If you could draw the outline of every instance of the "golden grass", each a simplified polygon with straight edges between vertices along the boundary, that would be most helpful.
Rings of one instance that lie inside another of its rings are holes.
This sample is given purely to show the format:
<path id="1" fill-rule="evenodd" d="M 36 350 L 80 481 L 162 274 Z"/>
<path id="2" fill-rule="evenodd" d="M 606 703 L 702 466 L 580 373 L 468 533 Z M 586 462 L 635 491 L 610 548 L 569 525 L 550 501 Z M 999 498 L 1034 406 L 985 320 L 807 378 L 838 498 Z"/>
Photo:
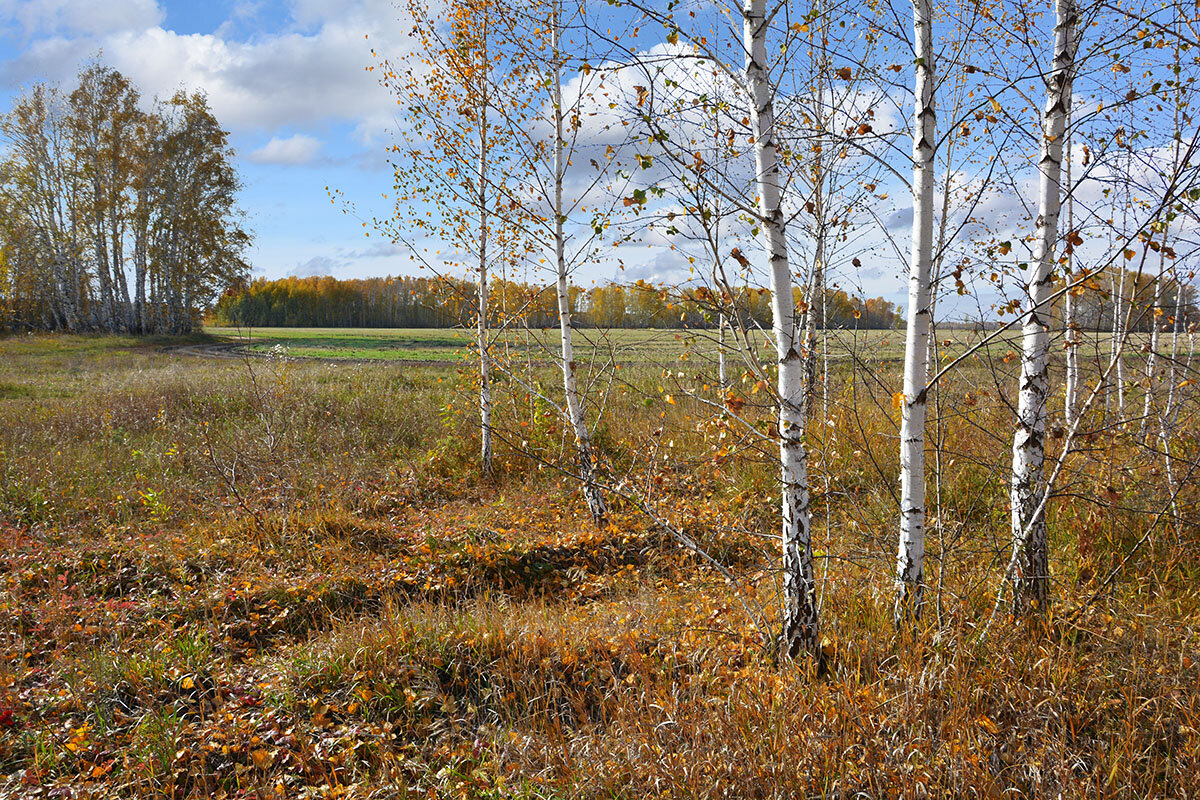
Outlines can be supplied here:
<path id="1" fill-rule="evenodd" d="M 1098 409 L 1051 510 L 1055 606 L 1043 620 L 1013 625 L 1004 614 L 981 643 L 1006 556 L 1005 459 L 1011 422 L 1002 398 L 1013 377 L 971 364 L 942 389 L 929 435 L 942 441 L 939 460 L 931 458 L 930 603 L 924 627 L 908 640 L 890 628 L 894 519 L 894 411 L 889 400 L 895 375 L 834 373 L 828 421 L 811 429 L 818 580 L 832 669 L 820 678 L 809 664 L 774 664 L 763 638 L 775 616 L 773 448 L 687 395 L 717 398 L 695 359 L 624 372 L 608 387 L 599 437 L 609 480 L 659 518 L 693 536 L 737 577 L 731 587 L 628 500 L 615 499 L 612 526 L 595 531 L 569 476 L 570 441 L 551 407 L 500 381 L 500 477 L 484 482 L 475 473 L 470 371 L 385 365 L 205 361 L 119 339 L 14 337 L 0 341 L 0 387 L 0 425 L 4 578 L 0 588 L 0 794 L 17 797 L 68 790 L 79 796 L 247 797 L 1193 797 L 1200 793 L 1200 585 L 1196 554 L 1197 482 L 1185 483 L 1169 513 L 1161 456 L 1137 436 L 1136 425 L 1109 426 Z M 765 396 L 748 381 L 736 386 L 747 422 L 768 429 Z M 1182 471 L 1198 449 L 1190 404 L 1175 442 Z"/>

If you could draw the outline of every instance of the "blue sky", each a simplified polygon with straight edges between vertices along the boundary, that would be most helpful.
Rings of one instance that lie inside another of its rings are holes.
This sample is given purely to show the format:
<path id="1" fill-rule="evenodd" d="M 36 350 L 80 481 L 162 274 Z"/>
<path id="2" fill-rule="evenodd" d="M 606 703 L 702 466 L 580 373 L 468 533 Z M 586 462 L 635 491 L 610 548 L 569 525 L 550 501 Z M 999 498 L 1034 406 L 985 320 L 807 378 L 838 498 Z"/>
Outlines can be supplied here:
<path id="1" fill-rule="evenodd" d="M 248 258 L 257 277 L 331 274 L 341 278 L 422 273 L 404 250 L 365 234 L 359 219 L 390 215 L 391 174 L 385 152 L 401 122 L 392 111 L 398 106 L 366 69 L 372 62 L 371 49 L 398 61 L 411 47 L 395 0 L 0 0 L 0 101 L 5 108 L 14 93 L 38 80 L 70 86 L 82 63 L 97 57 L 129 76 L 146 99 L 169 96 L 180 88 L 204 90 L 218 119 L 231 133 L 245 187 L 240 200 L 256 239 Z M 573 277 L 581 284 L 617 279 L 686 280 L 691 273 L 683 252 L 656 240 L 622 250 L 622 268 L 613 260 L 588 265 Z M 861 291 L 900 300 L 904 293 L 897 263 L 854 278 Z M 355 204 L 359 220 L 347 215 L 330 200 L 326 187 L 338 190 Z"/>
<path id="2" fill-rule="evenodd" d="M 412 47 L 394 0 L 0 0 L 0 102 L 5 108 L 14 93 L 38 80 L 69 85 L 83 63 L 97 57 L 128 75 L 147 99 L 169 96 L 181 88 L 205 91 L 219 120 L 231 133 L 245 187 L 241 202 L 257 240 L 248 256 L 257 277 L 330 274 L 341 278 L 420 273 L 405 251 L 364 233 L 362 224 L 329 199 L 328 186 L 354 202 L 360 219 L 391 215 L 392 179 L 385 152 L 403 121 L 395 115 L 396 103 L 365 69 L 373 63 L 372 49 L 398 62 Z M 904 303 L 909 213 L 907 183 L 882 175 L 874 210 L 879 222 L 856 232 L 852 244 L 862 256 L 863 267 L 845 268 L 833 278 L 853 292 Z M 622 271 L 609 255 L 573 276 L 580 285 L 612 278 L 681 281 L 690 276 L 686 254 L 660 235 L 643 238 L 641 247 L 621 249 Z M 1029 207 L 1019 199 L 1033 197 L 1035 149 L 1025 146 L 1003 156 L 1015 173 L 974 212 L 998 239 L 1029 232 Z M 875 118 L 875 127 L 896 133 L 895 166 L 902 172 L 908 169 L 906 124 L 909 109 L 905 77 L 900 77 L 889 120 Z M 980 165 L 1000 156 L 984 150 L 964 153 L 954 167 L 960 188 L 979 175 Z M 1025 119 L 1030 132 L 1036 128 L 1038 105 L 1009 94 L 1000 97 L 1009 115 Z M 1076 103 L 1083 109 L 1099 98 L 1110 105 L 1126 91 L 1097 86 L 1077 86 Z M 958 298 L 949 286 L 947 300 L 959 314 L 991 302 L 996 293 L 985 285 L 973 297 Z M 638 76 L 610 84 L 632 107 Z M 1102 183 L 1098 179 L 1076 195 L 1100 208 Z M 649 28 L 637 41 L 638 48 L 666 47 Z M 894 54 L 872 54 L 886 62 L 905 58 L 901 43 Z M 1136 38 L 1119 35 L 1114 41 L 1136 49 Z M 1107 62 L 1099 63 L 1098 76 L 1110 75 Z M 1040 89 L 1031 83 L 1025 96 L 1036 97 Z"/>
<path id="3" fill-rule="evenodd" d="M 352 277 L 413 272 L 408 257 L 365 237 L 360 224 L 330 202 L 325 186 L 338 188 L 355 201 L 362 215 L 386 213 L 390 176 L 384 157 L 393 120 L 391 99 L 364 69 L 371 63 L 371 47 L 390 53 L 404 52 L 408 44 L 391 0 L 0 0 L 0 101 L 6 109 L 13 94 L 37 81 L 70 84 L 82 63 L 97 56 L 129 76 L 147 98 L 171 95 L 177 88 L 204 89 L 219 120 L 231 132 L 245 186 L 241 201 L 257 240 L 249 256 L 256 275 L 323 274 Z"/>

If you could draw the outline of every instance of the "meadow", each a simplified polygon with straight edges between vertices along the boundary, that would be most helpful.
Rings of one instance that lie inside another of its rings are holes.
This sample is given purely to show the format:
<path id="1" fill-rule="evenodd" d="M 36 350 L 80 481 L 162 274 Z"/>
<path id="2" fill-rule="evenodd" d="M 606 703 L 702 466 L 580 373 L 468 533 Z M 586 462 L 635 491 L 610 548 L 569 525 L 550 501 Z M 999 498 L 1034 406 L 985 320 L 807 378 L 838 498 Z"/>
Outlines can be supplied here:
<path id="1" fill-rule="evenodd" d="M 265 355 L 275 348 L 283 348 L 289 357 L 347 361 L 435 362 L 444 366 L 475 359 L 473 329 L 386 328 L 243 328 L 209 325 L 203 331 L 215 341 L 254 355 Z M 583 329 L 574 331 L 574 345 L 582 360 L 594 363 L 616 363 L 645 366 L 661 364 L 687 353 L 709 361 L 716 357 L 717 334 L 716 330 L 628 329 Z M 823 333 L 831 360 L 887 362 L 901 362 L 904 355 L 904 330 L 831 330 Z M 974 348 L 989 359 L 1001 359 L 1020 350 L 1020 331 L 995 331 L 952 329 L 937 334 L 941 357 L 954 358 Z M 515 329 L 491 333 L 500 360 L 533 359 L 552 362 L 559 346 L 557 329 Z M 1111 354 L 1110 334 L 1084 332 L 1080 355 L 1100 363 Z M 770 330 L 750 329 L 746 338 L 751 349 L 765 358 L 771 358 Z M 1147 336 L 1132 333 L 1125 360 L 1132 360 Z M 731 335 L 728 348 L 736 349 Z"/>
<path id="2" fill-rule="evenodd" d="M 1200 797 L 1200 480 L 1185 471 L 1174 494 L 1165 489 L 1159 453 L 1097 403 L 1050 506 L 1054 607 L 1042 618 L 1014 624 L 1003 612 L 989 625 L 1006 558 L 1014 342 L 1004 336 L 969 357 L 936 391 L 931 431 L 929 613 L 914 636 L 898 637 L 890 623 L 895 556 L 896 391 L 902 333 L 835 334 L 821 414 L 810 433 L 824 662 L 777 664 L 769 639 L 777 601 L 773 448 L 731 426 L 711 381 L 712 339 L 701 332 L 577 332 L 613 517 L 603 530 L 592 525 L 569 468 L 571 440 L 553 406 L 552 334 L 513 335 L 497 385 L 497 474 L 478 475 L 469 331 L 254 330 L 250 351 L 311 357 L 207 358 L 190 349 L 241 342 L 238 331 L 215 329 L 191 340 L 15 335 L 0 339 L 0 613 L 0 795 L 8 797 L 741 797 Z M 770 406 L 739 366 L 734 389 L 750 424 L 769 427 Z M 1199 426 L 1189 405 L 1175 435 L 1181 465 L 1195 461 Z M 960 356 L 978 333 L 939 336 L 940 360 Z M 684 532 L 722 571 L 678 543 Z"/>

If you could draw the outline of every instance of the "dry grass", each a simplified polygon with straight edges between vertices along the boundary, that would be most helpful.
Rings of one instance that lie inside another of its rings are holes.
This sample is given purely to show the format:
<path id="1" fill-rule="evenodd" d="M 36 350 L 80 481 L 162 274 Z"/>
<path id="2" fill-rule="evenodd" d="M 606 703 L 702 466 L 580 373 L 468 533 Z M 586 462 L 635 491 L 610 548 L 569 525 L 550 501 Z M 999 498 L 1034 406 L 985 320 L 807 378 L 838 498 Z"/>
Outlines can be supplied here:
<path id="1" fill-rule="evenodd" d="M 1005 460 L 1011 418 L 1002 401 L 1012 365 L 973 363 L 942 390 L 930 437 L 942 437 L 940 462 L 931 461 L 930 614 L 915 638 L 900 641 L 890 627 L 895 461 L 890 367 L 835 374 L 827 424 L 813 426 L 815 537 L 832 670 L 819 678 L 808 664 L 775 666 L 763 641 L 775 612 L 772 448 L 688 396 L 715 397 L 695 361 L 625 372 L 608 386 L 599 434 L 609 475 L 633 500 L 696 538 L 738 577 L 731 588 L 626 499 L 606 531 L 592 529 L 572 481 L 557 470 L 571 452 L 559 418 L 511 384 L 499 386 L 505 426 L 496 481 L 475 476 L 470 373 L 424 366 L 186 360 L 132 340 L 16 337 L 0 341 L 0 502 L 4 567 L 0 596 L 0 793 L 5 796 L 328 797 L 1200 797 L 1200 562 L 1196 559 L 1198 482 L 1185 483 L 1170 513 L 1160 457 L 1128 427 L 1091 421 L 1052 510 L 1056 606 L 1039 622 L 1014 626 L 1003 616 L 981 644 L 1006 555 Z M 1176 444 L 1182 464 L 1195 459 L 1197 425 L 1184 413 Z M 750 424 L 766 420 L 752 381 L 738 386 Z"/>

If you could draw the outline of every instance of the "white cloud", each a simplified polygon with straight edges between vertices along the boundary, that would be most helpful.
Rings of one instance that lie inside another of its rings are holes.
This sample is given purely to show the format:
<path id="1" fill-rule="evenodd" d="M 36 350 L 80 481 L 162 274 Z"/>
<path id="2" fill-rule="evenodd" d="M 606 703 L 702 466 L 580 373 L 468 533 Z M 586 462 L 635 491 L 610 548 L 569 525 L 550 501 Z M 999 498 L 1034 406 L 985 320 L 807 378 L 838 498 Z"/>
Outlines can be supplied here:
<path id="1" fill-rule="evenodd" d="M 215 34 L 181 34 L 159 27 L 163 16 L 151 0 L 39 0 L 36 14 L 13 0 L 0 0 L 0 10 L 7 10 L 9 19 L 27 15 L 29 29 L 47 31 L 56 24 L 62 30 L 55 35 L 33 41 L 16 59 L 4 65 L 0 78 L 9 85 L 39 80 L 70 82 L 81 63 L 100 51 L 104 61 L 126 74 L 147 96 L 170 97 L 177 89 L 204 90 L 219 121 L 235 131 L 274 131 L 283 126 L 301 127 L 329 120 L 354 122 L 362 139 L 371 140 L 393 123 L 395 102 L 366 68 L 373 65 L 372 48 L 389 57 L 402 56 L 410 50 L 409 29 L 399 20 L 399 12 L 389 0 L 360 0 L 341 3 L 340 14 L 327 16 L 308 32 L 286 31 L 239 40 Z M 85 9 L 73 25 L 54 22 L 56 10 L 77 7 Z M 86 8 L 113 8 L 108 17 Z M 317 21 L 305 7 L 296 12 Z M 154 13 L 133 14 L 143 5 Z"/>
<path id="2" fill-rule="evenodd" d="M 292 276 L 299 277 L 331 276 L 345 266 L 345 262 L 334 259 L 327 256 L 316 256 L 296 266 L 288 273 Z"/>
<path id="3" fill-rule="evenodd" d="M 119 31 L 142 29 L 160 24 L 166 15 L 155 0 L 0 0 L 0 21 L 19 26 L 25 36 L 30 37 L 40 34 L 68 33 L 89 36 L 103 35 Z"/>
<path id="4" fill-rule="evenodd" d="M 311 162 L 318 156 L 322 148 L 321 141 L 313 137 L 301 134 L 296 134 L 287 138 L 274 137 L 264 146 L 250 153 L 248 157 L 250 161 L 262 164 L 297 165 Z"/>

